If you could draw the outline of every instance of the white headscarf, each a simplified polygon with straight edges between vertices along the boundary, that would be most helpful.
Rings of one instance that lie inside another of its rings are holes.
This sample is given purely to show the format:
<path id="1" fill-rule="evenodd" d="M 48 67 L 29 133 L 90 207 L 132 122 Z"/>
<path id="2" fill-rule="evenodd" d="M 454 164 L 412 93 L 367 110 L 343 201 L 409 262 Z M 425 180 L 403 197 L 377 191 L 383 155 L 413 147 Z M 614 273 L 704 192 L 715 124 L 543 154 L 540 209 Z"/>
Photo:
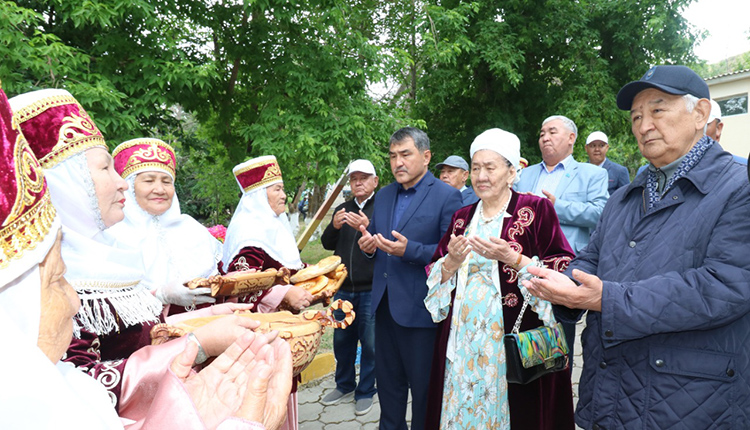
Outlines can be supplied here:
<path id="1" fill-rule="evenodd" d="M 515 167 L 516 172 L 520 172 L 521 168 L 520 161 L 520 139 L 514 134 L 498 128 L 493 128 L 485 131 L 475 138 L 470 148 L 470 155 L 472 159 L 474 154 L 481 150 L 490 150 L 496 152 L 511 163 Z M 517 183 L 521 176 L 517 174 L 514 181 Z"/>
<path id="2" fill-rule="evenodd" d="M 107 230 L 119 241 L 142 251 L 143 264 L 146 272 L 144 282 L 151 291 L 168 284 L 183 283 L 198 277 L 207 277 L 218 273 L 217 264 L 221 257 L 221 243 L 210 234 L 207 229 L 190 216 L 181 213 L 178 197 L 175 192 L 170 208 L 161 215 L 153 216 L 140 207 L 136 200 L 134 182 L 139 173 L 158 170 L 142 169 L 126 177 L 129 187 L 125 194 L 126 202 L 124 210 L 125 216 L 124 220 Z"/>
<path id="3" fill-rule="evenodd" d="M 283 213 L 278 215 L 273 211 L 268 201 L 267 190 L 273 183 L 243 194 L 228 227 L 224 244 L 222 261 L 224 270 L 227 270 L 230 263 L 236 257 L 240 250 L 246 247 L 257 247 L 262 249 L 275 260 L 289 269 L 300 269 L 304 267 L 300 257 L 287 215 Z"/>
<path id="4" fill-rule="evenodd" d="M 67 267 L 66 278 L 76 290 L 82 301 L 77 319 L 85 330 L 101 335 L 114 331 L 118 326 L 118 317 L 126 327 L 148 322 L 158 322 L 163 305 L 140 282 L 145 276 L 140 252 L 117 243 L 113 236 L 105 231 L 85 153 L 81 152 L 71 156 L 45 172 L 53 203 L 62 221 L 63 229 L 62 255 Z M 110 304 L 115 308 L 116 314 L 111 311 Z"/>
<path id="5" fill-rule="evenodd" d="M 0 344 L 12 349 L 12 353 L 0 354 L 0 380 L 3 388 L 0 392 L 0 429 L 77 429 L 81 428 L 112 429 L 123 429 L 122 425 L 102 384 L 68 363 L 60 362 L 53 364 L 37 345 L 40 317 L 40 270 L 37 262 L 25 273 L 8 284 L 0 286 Z M 47 235 L 55 238 L 58 227 Z M 85 412 L 80 408 L 85 405 Z"/>

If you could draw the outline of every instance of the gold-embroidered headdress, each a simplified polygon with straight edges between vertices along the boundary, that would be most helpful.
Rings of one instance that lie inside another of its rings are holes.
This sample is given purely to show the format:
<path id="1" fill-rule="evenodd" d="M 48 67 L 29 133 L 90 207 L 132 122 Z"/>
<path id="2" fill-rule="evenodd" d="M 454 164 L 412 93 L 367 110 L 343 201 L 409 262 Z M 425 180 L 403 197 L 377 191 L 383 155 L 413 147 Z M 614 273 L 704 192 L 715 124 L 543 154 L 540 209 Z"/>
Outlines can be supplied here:
<path id="1" fill-rule="evenodd" d="M 255 158 L 244 162 L 238 165 L 233 168 L 233 173 L 241 189 L 246 193 L 259 188 L 264 188 L 276 183 L 283 181 L 280 168 L 275 156 L 269 155 Z"/>
<path id="2" fill-rule="evenodd" d="M 115 148 L 112 154 L 114 161 L 116 171 L 124 178 L 143 171 L 161 171 L 168 174 L 174 179 L 176 167 L 176 158 L 174 150 L 170 145 L 158 139 L 152 138 L 137 138 L 122 143 Z"/>
<path id="3" fill-rule="evenodd" d="M 13 97 L 10 101 L 14 121 L 20 128 L 40 162 L 43 168 L 48 169 L 53 167 L 70 156 L 93 147 L 101 147 L 108 151 L 107 146 L 102 134 L 88 114 L 68 91 L 60 89 L 46 89 L 28 93 Z"/>
<path id="4" fill-rule="evenodd" d="M 9 103 L 4 91 L 0 89 L 0 244 L 0 285 L 4 285 L 21 275 L 34 265 L 42 261 L 53 244 L 60 224 L 53 207 L 41 167 L 25 138 L 13 120 Z"/>

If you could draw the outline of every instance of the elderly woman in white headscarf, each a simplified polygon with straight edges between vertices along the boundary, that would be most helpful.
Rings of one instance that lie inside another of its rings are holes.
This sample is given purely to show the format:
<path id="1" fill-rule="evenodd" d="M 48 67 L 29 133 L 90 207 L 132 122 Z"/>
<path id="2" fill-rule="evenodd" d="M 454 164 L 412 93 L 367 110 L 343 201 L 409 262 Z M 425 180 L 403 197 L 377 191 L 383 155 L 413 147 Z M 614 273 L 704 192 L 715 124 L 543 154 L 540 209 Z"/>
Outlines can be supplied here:
<path id="1" fill-rule="evenodd" d="M 507 384 L 503 335 L 510 332 L 521 310 L 524 299 L 518 280 L 519 274 L 538 261 L 561 272 L 574 256 L 562 232 L 553 205 L 546 199 L 516 193 L 512 190 L 520 160 L 520 141 L 515 135 L 500 129 L 490 129 L 477 136 L 471 146 L 471 180 L 479 201 L 456 212 L 446 233 L 438 245 L 428 279 L 425 306 L 439 325 L 431 376 L 427 429 L 477 428 L 562 430 L 574 428 L 570 375 L 566 371 L 548 374 L 526 385 Z M 551 303 L 532 297 L 522 319 L 521 331 L 542 326 L 542 321 L 554 322 Z"/>
<path id="2" fill-rule="evenodd" d="M 187 339 L 183 338 L 155 348 L 141 348 L 151 344 L 150 332 L 153 325 L 163 321 L 162 304 L 141 282 L 144 277 L 143 264 L 140 251 L 120 246 L 106 230 L 123 219 L 124 193 L 128 185 L 116 172 L 102 135 L 87 113 L 66 90 L 41 90 L 15 97 L 9 101 L 13 112 L 13 119 L 27 139 L 45 171 L 52 201 L 60 215 L 63 231 L 62 255 L 67 265 L 67 278 L 81 299 L 81 306 L 75 318 L 77 335 L 68 348 L 65 360 L 85 370 L 103 384 L 121 416 L 130 408 L 139 388 L 138 382 L 145 374 L 163 369 L 182 348 Z M 198 364 L 211 356 L 218 356 L 239 336 L 256 323 L 234 315 L 205 326 L 194 333 L 194 340 L 201 345 Z M 235 309 L 248 309 L 247 305 L 225 304 L 196 312 L 230 313 Z"/>
<path id="3" fill-rule="evenodd" d="M 190 311 L 197 305 L 215 302 L 208 288 L 188 289 L 183 283 L 199 277 L 205 278 L 218 274 L 217 265 L 221 258 L 221 243 L 210 234 L 207 229 L 190 216 L 181 213 L 179 201 L 175 192 L 176 156 L 173 147 L 158 139 L 148 138 L 139 138 L 126 141 L 117 146 L 112 153 L 115 170 L 128 182 L 128 188 L 125 192 L 126 203 L 124 209 L 125 219 L 108 230 L 117 240 L 141 251 L 145 270 L 144 283 L 164 305 L 173 304 L 168 313 L 184 312 L 185 307 Z"/>
<path id="4" fill-rule="evenodd" d="M 228 227 L 223 249 L 222 266 L 225 271 L 280 269 L 284 267 L 290 270 L 293 274 L 304 267 L 285 211 L 286 199 L 280 167 L 274 156 L 261 156 L 239 164 L 232 171 L 243 193 L 237 208 Z M 278 285 L 267 291 L 247 297 L 243 301 L 256 304 L 260 312 L 270 312 L 276 310 L 284 302 L 288 307 L 298 310 L 311 305 L 312 297 L 305 289 L 289 285 Z"/>
<path id="5" fill-rule="evenodd" d="M 140 405 L 130 411 L 127 419 L 119 419 L 104 388 L 91 376 L 60 360 L 67 348 L 73 334 L 73 317 L 81 304 L 76 293 L 64 277 L 66 267 L 61 258 L 61 222 L 52 204 L 41 167 L 23 136 L 13 124 L 7 98 L 0 89 L 0 197 L 0 240 L 3 244 L 0 260 L 0 340 L 7 350 L 0 357 L 0 428 L 8 429 L 79 429 L 166 428 L 172 426 L 189 429 L 248 429 L 277 428 L 284 416 L 284 408 L 275 405 L 282 404 L 290 389 L 291 356 L 287 345 L 279 339 L 275 340 L 247 331 L 211 365 L 196 375 L 190 371 L 199 349 L 193 342 L 186 344 L 168 368 L 153 372 L 140 381 L 146 389 L 139 391 Z"/>
<path id="6" fill-rule="evenodd" d="M 232 171 L 243 193 L 227 230 L 223 252 L 222 263 L 223 269 L 229 271 L 279 269 L 284 267 L 290 270 L 292 274 L 304 267 L 285 212 L 286 197 L 280 168 L 274 156 L 261 156 L 237 165 Z M 310 305 L 313 299 L 307 290 L 291 285 L 276 285 L 269 290 L 239 299 L 254 304 L 259 312 L 272 312 L 284 305 L 288 308 L 300 310 Z M 282 429 L 298 429 L 296 388 L 295 383 L 288 404 L 288 415 Z"/>

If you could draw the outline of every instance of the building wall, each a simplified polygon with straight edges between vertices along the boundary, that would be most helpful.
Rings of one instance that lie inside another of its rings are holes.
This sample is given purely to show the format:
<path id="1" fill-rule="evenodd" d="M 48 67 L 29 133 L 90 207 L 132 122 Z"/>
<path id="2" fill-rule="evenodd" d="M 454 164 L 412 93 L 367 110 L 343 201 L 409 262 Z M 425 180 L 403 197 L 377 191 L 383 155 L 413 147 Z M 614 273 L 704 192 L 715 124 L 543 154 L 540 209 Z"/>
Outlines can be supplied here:
<path id="1" fill-rule="evenodd" d="M 750 151 L 750 113 L 727 116 L 723 112 L 722 122 L 724 122 L 724 126 L 720 142 L 724 149 L 736 155 L 747 158 Z M 714 100 L 722 100 L 733 96 L 744 95 L 750 105 L 750 71 L 745 71 L 732 75 L 710 78 L 706 80 L 710 90 L 711 96 Z"/>

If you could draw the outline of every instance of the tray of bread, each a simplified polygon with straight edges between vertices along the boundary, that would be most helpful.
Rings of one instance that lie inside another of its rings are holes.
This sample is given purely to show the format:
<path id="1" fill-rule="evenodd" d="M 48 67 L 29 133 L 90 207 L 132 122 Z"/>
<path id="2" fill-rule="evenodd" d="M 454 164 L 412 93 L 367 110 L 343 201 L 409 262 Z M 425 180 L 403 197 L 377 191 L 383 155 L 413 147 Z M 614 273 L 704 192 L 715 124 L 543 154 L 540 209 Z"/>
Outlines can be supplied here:
<path id="1" fill-rule="evenodd" d="M 293 359 L 293 371 L 295 376 L 304 370 L 314 358 L 320 345 L 321 337 L 327 327 L 346 328 L 354 321 L 355 313 L 350 302 L 341 300 L 337 300 L 327 309 L 317 311 L 309 310 L 296 315 L 286 311 L 270 313 L 237 312 L 236 315 L 256 320 L 261 324 L 254 331 L 262 333 L 273 331 L 278 331 L 280 337 L 289 343 Z M 165 324 L 157 324 L 151 331 L 152 345 L 158 345 L 191 332 L 202 326 L 227 315 L 216 315 L 181 321 L 173 325 Z M 341 310 L 344 314 L 344 319 L 336 320 L 333 314 L 334 310 Z"/>
<path id="2" fill-rule="evenodd" d="M 254 270 L 230 272 L 225 275 L 218 275 L 207 278 L 197 278 L 185 283 L 185 286 L 191 289 L 202 287 L 206 287 L 211 288 L 211 296 L 242 296 L 268 289 L 277 283 L 277 279 L 282 281 L 289 273 L 287 269 L 283 268 L 279 270 L 273 269 L 268 269 L 264 271 L 252 271 Z"/>
<path id="3" fill-rule="evenodd" d="M 292 275 L 289 279 L 292 284 L 308 291 L 313 297 L 313 303 L 323 302 L 330 304 L 331 299 L 341 286 L 348 273 L 345 265 L 341 263 L 341 257 L 334 255 L 325 258 L 316 264 L 303 269 Z"/>

